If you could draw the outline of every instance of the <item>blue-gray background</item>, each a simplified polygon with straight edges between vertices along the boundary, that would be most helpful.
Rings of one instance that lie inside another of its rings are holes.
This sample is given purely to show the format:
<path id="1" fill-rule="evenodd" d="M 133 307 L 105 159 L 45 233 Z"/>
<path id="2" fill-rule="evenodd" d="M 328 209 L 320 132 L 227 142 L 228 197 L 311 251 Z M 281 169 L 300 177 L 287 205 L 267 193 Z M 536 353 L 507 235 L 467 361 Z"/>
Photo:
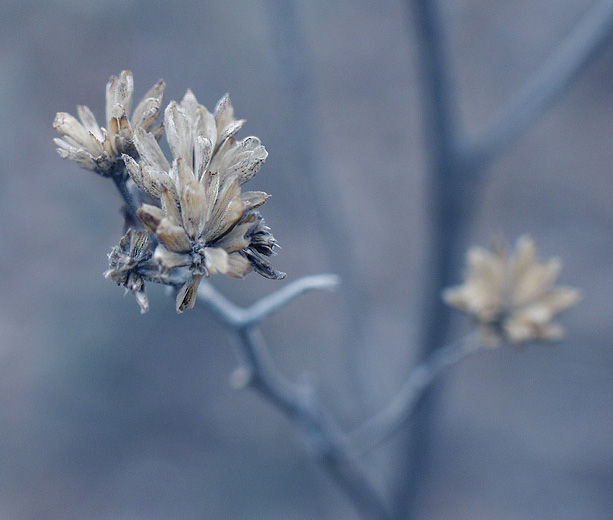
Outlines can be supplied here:
<path id="1" fill-rule="evenodd" d="M 346 291 L 307 295 L 268 321 L 264 330 L 276 360 L 288 376 L 312 379 L 345 426 L 354 425 L 385 402 L 400 385 L 414 358 L 411 346 L 420 322 L 421 281 L 428 272 L 426 174 L 414 26 L 402 1 L 303 0 L 298 9 L 298 48 L 279 48 L 280 20 L 266 1 L 0 1 L 0 397 L 0 518 L 10 520 L 355 519 L 353 508 L 303 451 L 300 439 L 286 419 L 251 392 L 231 390 L 228 379 L 236 364 L 233 337 L 203 308 L 178 317 L 163 290 L 151 289 L 151 312 L 141 317 L 134 301 L 102 276 L 108 252 L 121 236 L 120 201 L 111 183 L 60 159 L 54 152 L 52 122 L 56 111 L 76 112 L 76 104 L 87 104 L 101 119 L 107 78 L 127 68 L 134 72 L 137 99 L 159 78 L 167 80 L 166 100 L 180 98 L 188 86 L 209 109 L 229 90 L 238 116 L 249 120 L 241 135 L 259 135 L 271 156 L 251 185 L 273 194 L 263 213 L 283 247 L 274 264 L 291 278 L 339 269 L 356 281 L 365 315 L 359 341 L 348 347 L 341 325 Z M 611 181 L 613 158 L 613 48 L 600 55 L 549 112 L 490 165 L 470 233 L 471 242 L 487 244 L 495 232 L 512 239 L 527 231 L 536 238 L 543 257 L 559 255 L 565 263 L 561 281 L 583 288 L 584 302 L 561 318 L 570 335 L 560 345 L 479 354 L 449 372 L 439 392 L 428 472 L 423 474 L 417 507 L 420 519 L 609 519 L 613 508 L 613 331 L 611 296 L 613 277 L 613 211 Z M 452 1 L 440 2 L 459 111 L 469 135 L 477 135 L 594 2 L 584 0 Z M 237 302 L 246 304 L 284 284 L 251 276 L 242 281 L 215 278 L 214 283 Z M 396 438 L 365 460 L 380 487 L 393 485 L 402 442 Z M 288 82 L 284 67 L 295 51 L 307 74 L 297 83 Z M 466 321 L 458 318 L 455 336 L 467 331 Z M 327 214 L 316 197 L 327 192 Z"/>

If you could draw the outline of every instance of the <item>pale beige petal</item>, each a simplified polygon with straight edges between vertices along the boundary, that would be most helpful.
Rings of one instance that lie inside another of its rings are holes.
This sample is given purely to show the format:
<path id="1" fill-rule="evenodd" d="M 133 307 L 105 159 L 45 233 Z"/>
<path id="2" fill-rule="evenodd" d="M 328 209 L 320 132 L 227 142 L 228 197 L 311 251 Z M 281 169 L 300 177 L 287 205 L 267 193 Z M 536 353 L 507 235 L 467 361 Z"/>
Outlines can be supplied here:
<path id="1" fill-rule="evenodd" d="M 229 267 L 228 254 L 224 249 L 216 247 L 208 247 L 204 249 L 205 257 L 205 264 L 209 274 L 215 274 L 220 273 L 224 274 L 228 272 Z"/>
<path id="2" fill-rule="evenodd" d="M 102 146 L 95 136 L 85 129 L 85 127 L 73 116 L 64 112 L 57 113 L 57 114 L 53 124 L 54 129 L 59 133 L 71 138 L 78 146 L 84 148 L 93 155 L 96 156 L 102 153 Z"/>
<path id="3" fill-rule="evenodd" d="M 168 249 L 163 245 L 158 245 L 154 253 L 153 258 L 165 269 L 173 269 L 179 267 L 187 266 L 191 265 L 192 261 L 191 255 L 178 253 Z"/>
<path id="4" fill-rule="evenodd" d="M 228 125 L 218 137 L 218 146 L 219 146 L 228 139 L 234 136 L 242 127 L 247 120 L 235 120 L 228 124 Z"/>
<path id="5" fill-rule="evenodd" d="M 205 226 L 209 223 L 219 192 L 219 175 L 215 172 L 207 170 L 201 179 L 200 183 L 204 187 L 205 199 L 203 211 L 203 219 Z M 205 230 L 201 230 L 201 232 Z"/>
<path id="6" fill-rule="evenodd" d="M 155 123 L 160 112 L 163 99 L 165 84 L 163 80 L 159 80 L 144 96 L 134 110 L 131 119 L 133 124 L 136 125 L 141 126 L 147 130 Z"/>
<path id="7" fill-rule="evenodd" d="M 266 159 L 268 154 L 265 148 L 261 144 L 259 139 L 255 137 L 249 137 L 241 141 L 237 142 L 225 151 L 226 145 L 222 146 L 219 151 L 213 158 L 211 162 L 210 169 L 219 172 L 223 179 L 238 176 L 241 185 L 254 177 Z M 230 143 L 230 139 L 226 143 Z"/>
<path id="8" fill-rule="evenodd" d="M 215 242 L 216 247 L 221 247 L 229 253 L 233 253 L 249 247 L 250 241 L 245 236 L 254 224 L 250 223 L 241 223 L 232 229 L 231 231 Z"/>
<path id="9" fill-rule="evenodd" d="M 113 115 L 113 110 L 115 105 L 120 104 L 128 114 L 130 112 L 133 92 L 133 79 L 132 74 L 129 70 L 125 70 L 120 73 L 119 77 L 112 76 L 106 86 L 106 119 L 109 126 Z"/>
<path id="10" fill-rule="evenodd" d="M 175 162 L 177 167 L 180 203 L 181 209 L 181 214 L 183 225 L 189 236 L 194 239 L 198 238 L 206 223 L 205 218 L 205 192 L 204 188 L 200 183 L 196 181 L 191 170 L 183 159 L 177 159 Z"/>
<path id="11" fill-rule="evenodd" d="M 469 267 L 468 280 L 478 279 L 490 292 L 497 294 L 500 297 L 505 288 L 506 282 L 506 262 L 501 256 L 479 247 L 471 247 L 468 252 L 468 263 Z"/>
<path id="12" fill-rule="evenodd" d="M 134 128 L 134 142 L 141 159 L 151 166 L 159 170 L 166 171 L 170 171 L 170 166 L 154 135 L 139 127 Z"/>
<path id="13" fill-rule="evenodd" d="M 181 217 L 175 196 L 167 189 L 163 189 L 161 195 L 161 201 L 162 207 L 167 217 L 173 224 L 177 225 L 181 225 L 182 221 Z"/>
<path id="14" fill-rule="evenodd" d="M 221 136 L 228 125 L 234 121 L 234 110 L 228 93 L 226 93 L 217 103 L 214 114 L 218 135 Z M 216 144 L 220 144 L 220 139 Z"/>
<path id="15" fill-rule="evenodd" d="M 162 209 L 148 204 L 144 204 L 137 210 L 137 215 L 143 224 L 148 229 L 152 232 L 155 233 L 161 221 L 164 217 L 164 213 Z"/>
<path id="16" fill-rule="evenodd" d="M 209 138 L 205 137 L 202 135 L 198 135 L 195 140 L 194 155 L 194 171 L 196 179 L 200 181 L 210 162 L 213 151 L 213 146 Z"/>
<path id="17" fill-rule="evenodd" d="M 148 184 L 143 177 L 141 168 L 137 162 L 130 156 L 126 154 L 122 154 L 122 158 L 125 164 L 127 172 L 132 179 L 139 188 L 148 193 L 150 193 L 150 188 Z"/>
<path id="18" fill-rule="evenodd" d="M 177 294 L 176 305 L 176 309 L 177 313 L 182 313 L 184 310 L 193 308 L 195 304 L 197 296 L 197 290 L 203 276 L 201 275 L 193 275 L 191 279 L 186 282 Z"/>
<path id="19" fill-rule="evenodd" d="M 71 160 L 75 162 L 81 167 L 90 170 L 96 170 L 98 166 L 91 154 L 82 149 L 72 148 L 69 150 L 62 148 L 58 148 L 57 151 L 60 156 L 65 159 Z"/>
<path id="20" fill-rule="evenodd" d="M 237 253 L 233 253 L 228 256 L 228 269 L 227 274 L 236 278 L 241 278 L 245 276 L 251 272 L 253 268 L 250 262 L 244 257 Z"/>
<path id="21" fill-rule="evenodd" d="M 240 186 L 237 178 L 225 182 L 221 189 L 210 218 L 204 235 L 207 242 L 212 241 L 221 236 L 240 220 L 246 210 L 245 204 L 238 198 L 240 194 Z"/>
<path id="22" fill-rule="evenodd" d="M 181 106 L 185 112 L 190 122 L 190 124 L 195 125 L 200 104 L 198 102 L 196 97 L 192 91 L 189 88 L 180 103 L 180 107 Z"/>
<path id="23" fill-rule="evenodd" d="M 78 112 L 79 118 L 83 126 L 88 132 L 92 134 L 101 142 L 104 140 L 100 127 L 98 124 L 94 115 L 88 107 L 84 105 L 78 105 Z"/>
<path id="24" fill-rule="evenodd" d="M 172 101 L 165 110 L 164 117 L 164 126 L 168 143 L 175 159 L 183 158 L 190 170 L 193 168 L 193 153 L 192 130 L 185 112 L 175 101 Z"/>
<path id="25" fill-rule="evenodd" d="M 218 136 L 216 124 L 214 116 L 204 106 L 200 105 L 197 110 L 195 125 L 195 131 L 197 135 L 201 135 L 204 137 L 209 139 L 213 145 L 213 148 L 216 148 Z"/>
<path id="26" fill-rule="evenodd" d="M 539 299 L 539 303 L 549 306 L 552 310 L 552 312 L 556 314 L 565 310 L 573 306 L 581 300 L 581 291 L 575 288 L 564 286 L 557 286 L 549 291 Z"/>
<path id="27" fill-rule="evenodd" d="M 561 260 L 554 258 L 545 264 L 533 263 L 526 271 L 523 276 L 512 289 L 512 300 L 514 305 L 521 306 L 531 302 L 550 289 L 557 278 L 561 269 Z"/>
<path id="28" fill-rule="evenodd" d="M 505 336 L 511 344 L 521 344 L 533 339 L 535 339 L 535 326 L 529 321 L 517 317 L 515 318 L 505 320 L 503 325 Z"/>
<path id="29" fill-rule="evenodd" d="M 139 188 L 156 198 L 161 198 L 162 189 L 171 189 L 174 193 L 174 186 L 167 173 L 147 165 L 142 162 L 139 164 L 130 156 L 123 154 L 122 157 L 126 166 L 128 173 Z"/>
<path id="30" fill-rule="evenodd" d="M 515 249 L 515 253 L 510 260 L 510 282 L 511 286 L 515 286 L 535 262 L 536 248 L 534 240 L 528 235 L 523 235 L 518 238 Z"/>
<path id="31" fill-rule="evenodd" d="M 178 253 L 189 253 L 192 249 L 192 245 L 188 236 L 183 227 L 173 224 L 169 218 L 163 218 L 157 227 L 156 234 L 161 242 L 171 251 Z"/>
<path id="32" fill-rule="evenodd" d="M 141 161 L 140 165 L 142 172 L 143 178 L 147 179 L 150 189 L 149 193 L 156 198 L 160 198 L 163 190 L 169 190 L 173 196 L 176 192 L 174 183 L 167 172 L 158 169 L 145 164 Z"/>
<path id="33" fill-rule="evenodd" d="M 244 202 L 247 209 L 252 209 L 260 207 L 263 204 L 270 198 L 270 195 L 264 192 L 260 191 L 248 191 L 240 194 L 240 200 Z"/>

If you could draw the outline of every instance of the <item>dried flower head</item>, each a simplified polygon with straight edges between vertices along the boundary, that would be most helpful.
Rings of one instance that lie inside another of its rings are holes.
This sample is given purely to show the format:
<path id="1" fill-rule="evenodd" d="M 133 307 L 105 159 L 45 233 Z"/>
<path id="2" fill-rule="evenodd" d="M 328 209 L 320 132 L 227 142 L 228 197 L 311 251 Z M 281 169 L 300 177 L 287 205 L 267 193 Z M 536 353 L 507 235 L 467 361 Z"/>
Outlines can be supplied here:
<path id="1" fill-rule="evenodd" d="M 54 140 L 58 147 L 58 152 L 63 158 L 72 160 L 84 168 L 95 171 L 104 176 L 111 176 L 124 170 L 121 154 L 135 155 L 133 136 L 134 129 L 139 128 L 155 134 L 158 139 L 161 135 L 161 127 L 154 128 L 161 109 L 164 87 L 162 79 L 148 91 L 133 111 L 131 118 L 127 118 L 131 110 L 133 91 L 133 79 L 131 71 L 122 71 L 119 77 L 112 76 L 106 86 L 106 127 L 100 127 L 90 109 L 83 105 L 78 106 L 78 119 L 67 113 L 61 112 L 56 115 L 53 128 L 63 136 Z"/>
<path id="2" fill-rule="evenodd" d="M 574 305 L 580 298 L 579 291 L 573 288 L 554 285 L 561 268 L 561 261 L 555 257 L 544 263 L 537 261 L 535 243 L 529 236 L 523 236 L 518 239 L 514 253 L 509 256 L 501 245 L 497 245 L 488 250 L 477 247 L 470 248 L 467 255 L 468 271 L 462 285 L 446 289 L 443 293 L 443 298 L 446 303 L 475 317 L 481 328 L 484 341 L 488 346 L 498 346 L 503 340 L 518 345 L 531 340 L 548 341 L 560 339 L 564 334 L 563 327 L 550 322 L 558 313 Z"/>
<path id="3" fill-rule="evenodd" d="M 277 244 L 256 209 L 270 196 L 260 191 L 241 192 L 241 185 L 255 175 L 268 155 L 257 137 L 249 137 L 239 142 L 233 137 L 245 121 L 235 119 L 229 96 L 225 95 L 218 103 L 213 114 L 197 102 L 196 98 L 189 89 L 181 102 L 171 102 L 164 112 L 164 127 L 168 143 L 174 159 L 169 163 L 153 135 L 142 128 L 135 128 L 134 141 L 140 157 L 140 163 L 127 155 L 123 156 L 130 176 L 141 189 L 160 201 L 160 207 L 146 204 L 139 209 L 138 215 L 142 222 L 160 241 L 153 256 L 165 271 L 186 266 L 191 274 L 177 295 L 177 312 L 194 306 L 198 286 L 203 276 L 219 273 L 241 278 L 253 269 L 269 278 L 283 278 L 285 274 L 274 270 L 266 258 L 273 254 Z"/>
<path id="4" fill-rule="evenodd" d="M 109 256 L 109 269 L 105 273 L 105 277 L 109 278 L 133 293 L 143 313 L 148 310 L 149 304 L 144 284 L 145 279 L 149 279 L 145 274 L 147 270 L 147 265 L 153 254 L 151 250 L 152 243 L 147 232 L 139 232 L 129 229 L 120 241 L 119 245 L 113 248 Z"/>

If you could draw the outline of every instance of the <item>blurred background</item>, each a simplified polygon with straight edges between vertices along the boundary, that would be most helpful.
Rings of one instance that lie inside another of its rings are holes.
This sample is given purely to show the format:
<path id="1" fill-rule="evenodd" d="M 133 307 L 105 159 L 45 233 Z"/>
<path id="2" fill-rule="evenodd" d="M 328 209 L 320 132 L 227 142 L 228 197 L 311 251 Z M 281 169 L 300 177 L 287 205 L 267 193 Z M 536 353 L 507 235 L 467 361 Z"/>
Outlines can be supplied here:
<path id="1" fill-rule="evenodd" d="M 263 330 L 280 369 L 291 378 L 312 380 L 343 426 L 352 427 L 384 404 L 400 386 L 418 355 L 415 345 L 423 318 L 424 282 L 432 263 L 428 256 L 430 211 L 420 75 L 412 10 L 397 0 L 222 1 L 98 0 L 27 2 L 0 0 L 0 36 L 0 358 L 0 518 L 15 520 L 354 519 L 354 508 L 303 449 L 300 436 L 286 418 L 250 390 L 233 391 L 228 380 L 237 363 L 235 338 L 203 307 L 179 316 L 162 288 L 150 287 L 151 311 L 142 317 L 134 299 L 103 277 L 109 252 L 121 237 L 120 199 L 112 183 L 59 158 L 54 149 L 52 124 L 56 111 L 76 112 L 76 104 L 87 104 L 102 121 L 108 76 L 129 68 L 134 74 L 136 100 L 160 77 L 167 83 L 165 100 L 180 99 L 189 87 L 209 109 L 228 90 L 238 117 L 248 119 L 239 136 L 258 135 L 271 155 L 249 187 L 273 194 L 262 211 L 282 247 L 274 266 L 288 273 L 287 281 L 275 282 L 252 275 L 241 281 L 216 277 L 212 282 L 238 304 L 248 304 L 303 275 L 337 271 L 347 282 L 337 292 L 307 294 L 267 321 Z M 542 257 L 560 256 L 565 263 L 560 282 L 583 288 L 584 301 L 561 318 L 569 337 L 557 345 L 480 353 L 446 373 L 431 404 L 430 449 L 415 486 L 415 519 L 609 519 L 613 508 L 613 331 L 611 295 L 613 280 L 613 206 L 611 202 L 613 46 L 599 54 L 546 114 L 490 163 L 478 194 L 465 244 L 488 244 L 495 233 L 512 241 L 526 231 L 536 239 Z M 470 138 L 478 135 L 595 2 L 584 0 L 507 1 L 453 0 L 439 3 L 449 75 L 456 87 L 454 100 L 460 122 Z M 365 466 L 380 489 L 401 491 L 406 440 L 401 433 L 366 457 Z M 450 337 L 468 332 L 468 320 L 457 316 Z"/>

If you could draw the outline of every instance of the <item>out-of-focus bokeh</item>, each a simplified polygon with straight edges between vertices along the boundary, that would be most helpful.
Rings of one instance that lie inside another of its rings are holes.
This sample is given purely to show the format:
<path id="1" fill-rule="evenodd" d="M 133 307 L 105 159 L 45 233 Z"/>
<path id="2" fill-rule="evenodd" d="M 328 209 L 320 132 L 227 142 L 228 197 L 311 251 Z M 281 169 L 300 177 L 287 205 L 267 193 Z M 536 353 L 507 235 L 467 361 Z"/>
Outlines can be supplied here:
<path id="1" fill-rule="evenodd" d="M 121 237 L 120 200 L 111 183 L 58 157 L 54 149 L 52 124 L 56 111 L 76 112 L 76 104 L 87 104 L 101 120 L 104 112 L 104 86 L 110 75 L 132 69 L 137 99 L 160 77 L 167 81 L 166 100 L 179 99 L 189 87 L 209 109 L 228 90 L 238 116 L 248 120 L 240 136 L 257 135 L 267 147 L 270 157 L 250 186 L 273 194 L 262 212 L 283 248 L 274 263 L 292 278 L 334 270 L 351 279 L 358 292 L 310 293 L 267 321 L 263 331 L 284 374 L 313 381 L 344 426 L 351 427 L 383 405 L 400 386 L 415 358 L 412 346 L 422 319 L 423 280 L 428 271 L 428 210 L 420 86 L 413 19 L 403 2 L 387 0 L 298 1 L 293 20 L 284 20 L 277 1 L 58 0 L 27 2 L 3 0 L 0 5 L 0 424 L 0 518 L 13 520 L 354 519 L 352 506 L 303 450 L 300 437 L 286 418 L 252 392 L 232 390 L 228 380 L 237 363 L 234 338 L 213 315 L 201 308 L 178 316 L 163 289 L 151 287 L 151 311 L 142 317 L 133 299 L 103 277 L 108 253 Z M 494 233 L 510 239 L 529 231 L 545 259 L 557 255 L 565 261 L 561 282 L 583 288 L 584 301 L 560 319 L 570 334 L 558 345 L 481 353 L 448 372 L 437 396 L 428 467 L 421 479 L 416 507 L 417 518 L 606 520 L 613 509 L 613 209 L 611 185 L 613 166 L 613 47 L 596 58 L 550 110 L 489 165 L 470 229 L 470 243 L 488 244 Z M 439 3 L 458 112 L 469 136 L 477 136 L 594 3 L 586 0 L 513 1 L 455 0 Z M 393 487 L 404 442 L 396 436 L 365 459 L 371 475 L 381 488 Z M 216 277 L 212 282 L 237 303 L 247 304 L 285 284 L 251 276 L 241 281 Z M 363 314 L 358 340 L 346 344 L 344 301 L 353 294 L 361 298 L 352 302 Z M 453 337 L 468 331 L 468 321 L 458 316 Z M 287 64 L 298 64 L 298 74 L 288 77 Z M 296 47 L 286 46 L 288 27 Z"/>

